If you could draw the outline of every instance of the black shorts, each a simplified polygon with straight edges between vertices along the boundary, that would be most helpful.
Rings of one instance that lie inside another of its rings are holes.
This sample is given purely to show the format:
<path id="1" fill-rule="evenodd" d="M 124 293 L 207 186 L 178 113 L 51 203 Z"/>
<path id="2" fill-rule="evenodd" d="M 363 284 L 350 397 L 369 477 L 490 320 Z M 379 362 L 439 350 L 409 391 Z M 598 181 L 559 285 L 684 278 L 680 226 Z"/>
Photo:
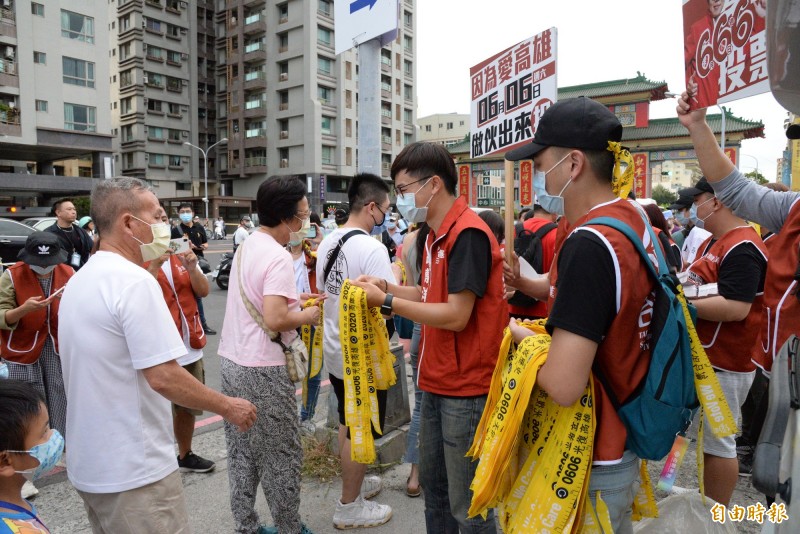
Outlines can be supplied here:
<path id="1" fill-rule="evenodd" d="M 337 408 L 340 425 L 346 426 L 344 410 L 344 381 L 332 375 L 328 375 L 337 399 Z M 385 427 L 385 423 L 387 396 L 387 390 L 376 389 L 379 411 L 379 418 L 381 429 L 385 435 L 387 431 Z M 372 427 L 372 433 L 374 440 L 383 437 L 376 432 Z M 347 427 L 347 439 L 350 439 L 350 431 Z"/>

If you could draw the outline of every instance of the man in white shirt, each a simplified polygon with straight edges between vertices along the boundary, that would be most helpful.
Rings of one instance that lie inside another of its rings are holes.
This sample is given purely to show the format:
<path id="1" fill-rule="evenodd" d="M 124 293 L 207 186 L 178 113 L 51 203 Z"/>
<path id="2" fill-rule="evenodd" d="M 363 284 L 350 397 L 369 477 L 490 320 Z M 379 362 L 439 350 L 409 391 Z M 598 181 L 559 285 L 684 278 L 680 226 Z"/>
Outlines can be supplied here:
<path id="1" fill-rule="evenodd" d="M 202 385 L 175 361 L 188 352 L 173 323 L 157 281 L 140 265 L 167 252 L 170 229 L 159 220 L 161 207 L 149 186 L 134 178 L 120 178 L 102 181 L 92 192 L 92 217 L 102 237 L 98 251 L 64 290 L 59 316 L 60 345 L 67 399 L 67 425 L 70 430 L 67 449 L 68 477 L 83 499 L 94 533 L 189 532 L 187 511 L 173 443 L 170 400 L 182 406 L 216 412 L 245 431 L 256 419 L 255 407 L 249 401 L 227 397 Z"/>
<path id="2" fill-rule="evenodd" d="M 388 185 L 377 175 L 361 174 L 354 177 L 349 188 L 350 214 L 346 223 L 334 231 L 322 241 L 317 252 L 317 291 L 327 295 L 324 310 L 323 356 L 330 375 L 330 381 L 337 397 L 339 417 L 339 448 L 342 466 L 342 493 L 333 518 L 334 525 L 338 528 L 372 527 L 385 523 L 392 517 L 391 507 L 365 500 L 379 493 L 382 483 L 378 476 L 365 477 L 366 465 L 354 462 L 351 458 L 351 443 L 348 429 L 345 425 L 344 408 L 344 379 L 342 348 L 339 338 L 339 298 L 342 284 L 346 279 L 355 280 L 362 274 L 387 279 L 393 278 L 388 252 L 380 240 L 369 237 L 373 230 L 383 226 L 390 208 Z M 379 409 L 382 429 L 385 416 L 386 390 L 378 390 Z M 324 275 L 329 262 L 328 276 Z"/>
<path id="3" fill-rule="evenodd" d="M 241 245 L 244 241 L 249 235 L 249 232 L 252 227 L 250 216 L 245 215 L 241 217 L 239 226 L 235 232 L 233 238 L 233 247 L 234 253 L 240 244 Z"/>

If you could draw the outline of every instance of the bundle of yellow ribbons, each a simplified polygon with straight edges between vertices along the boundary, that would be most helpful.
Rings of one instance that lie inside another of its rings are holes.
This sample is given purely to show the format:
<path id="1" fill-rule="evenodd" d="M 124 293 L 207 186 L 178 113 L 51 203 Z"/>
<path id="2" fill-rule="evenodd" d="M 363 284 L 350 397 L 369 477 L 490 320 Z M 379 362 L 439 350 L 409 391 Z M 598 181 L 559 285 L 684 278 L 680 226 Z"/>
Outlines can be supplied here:
<path id="1" fill-rule="evenodd" d="M 371 464 L 376 458 L 372 429 L 381 434 L 377 393 L 378 389 L 386 390 L 397 381 L 394 369 L 394 356 L 389 347 L 389 338 L 385 323 L 378 308 L 368 308 L 365 290 L 351 284 L 348 279 L 341 286 L 339 316 L 340 340 L 343 358 L 345 403 L 344 408 L 345 422 L 350 431 L 351 439 L 351 458 L 358 463 Z"/>
<path id="2" fill-rule="evenodd" d="M 302 325 L 301 330 L 301 337 L 303 342 L 307 348 L 309 356 L 309 371 L 304 378 L 302 386 L 302 401 L 304 406 L 307 405 L 308 389 L 308 382 L 309 378 L 316 376 L 321 370 L 323 359 L 322 344 L 324 301 L 314 298 L 305 301 L 303 309 L 316 305 L 320 307 L 320 314 L 318 323 L 313 330 L 312 336 L 312 325 Z"/>

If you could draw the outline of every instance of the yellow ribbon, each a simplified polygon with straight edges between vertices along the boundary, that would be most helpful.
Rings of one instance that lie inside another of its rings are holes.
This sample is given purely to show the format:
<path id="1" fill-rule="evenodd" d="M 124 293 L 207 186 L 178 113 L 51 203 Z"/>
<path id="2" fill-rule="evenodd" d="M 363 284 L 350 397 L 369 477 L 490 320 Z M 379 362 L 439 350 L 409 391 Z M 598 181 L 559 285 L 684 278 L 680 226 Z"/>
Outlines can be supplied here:
<path id="1" fill-rule="evenodd" d="M 341 288 L 339 313 L 340 341 L 343 359 L 344 381 L 344 404 L 345 422 L 350 431 L 351 443 L 351 459 L 359 463 L 372 464 L 376 458 L 372 428 L 378 433 L 382 434 L 380 423 L 378 402 L 376 393 L 378 389 L 387 389 L 397 381 L 394 369 L 394 356 L 389 349 L 389 341 L 385 323 L 377 308 L 368 309 L 365 291 L 346 280 Z"/>
<path id="2" fill-rule="evenodd" d="M 311 325 L 302 325 L 301 330 L 301 339 L 306 346 L 308 351 L 310 363 L 309 364 L 310 368 L 303 381 L 302 386 L 302 399 L 303 405 L 307 405 L 308 389 L 308 382 L 309 378 L 316 376 L 321 370 L 323 358 L 322 348 L 323 318 L 323 309 L 324 301 L 312 298 L 303 305 L 303 309 L 316 305 L 320 307 L 320 314 L 318 323 L 315 327 L 314 331 L 313 340 L 311 333 L 312 328 Z"/>
<path id="3" fill-rule="evenodd" d="M 609 141 L 607 150 L 614 154 L 615 160 L 612 183 L 612 188 L 615 195 L 621 198 L 626 198 L 632 189 L 635 170 L 633 159 L 628 149 L 623 147 L 621 143 Z"/>

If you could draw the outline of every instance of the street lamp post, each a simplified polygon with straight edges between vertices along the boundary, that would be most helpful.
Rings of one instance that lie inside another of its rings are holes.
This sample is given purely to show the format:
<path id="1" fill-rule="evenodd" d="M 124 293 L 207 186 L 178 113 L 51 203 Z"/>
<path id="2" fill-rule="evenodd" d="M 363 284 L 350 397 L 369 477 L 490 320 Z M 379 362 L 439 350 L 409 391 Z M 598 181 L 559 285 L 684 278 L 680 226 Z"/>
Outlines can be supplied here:
<path id="1" fill-rule="evenodd" d="M 183 144 L 192 148 L 199 150 L 203 156 L 204 160 L 204 188 L 205 192 L 203 200 L 205 207 L 205 218 L 208 222 L 209 212 L 208 180 L 208 160 L 207 156 L 209 151 L 216 146 L 229 140 L 224 138 L 204 149 L 185 141 Z"/>
<path id="2" fill-rule="evenodd" d="M 754 156 L 747 154 L 741 153 L 740 151 L 739 155 L 742 156 L 746 156 L 753 159 L 755 162 L 755 169 L 757 174 L 760 174 L 758 164 L 758 159 Z"/>

